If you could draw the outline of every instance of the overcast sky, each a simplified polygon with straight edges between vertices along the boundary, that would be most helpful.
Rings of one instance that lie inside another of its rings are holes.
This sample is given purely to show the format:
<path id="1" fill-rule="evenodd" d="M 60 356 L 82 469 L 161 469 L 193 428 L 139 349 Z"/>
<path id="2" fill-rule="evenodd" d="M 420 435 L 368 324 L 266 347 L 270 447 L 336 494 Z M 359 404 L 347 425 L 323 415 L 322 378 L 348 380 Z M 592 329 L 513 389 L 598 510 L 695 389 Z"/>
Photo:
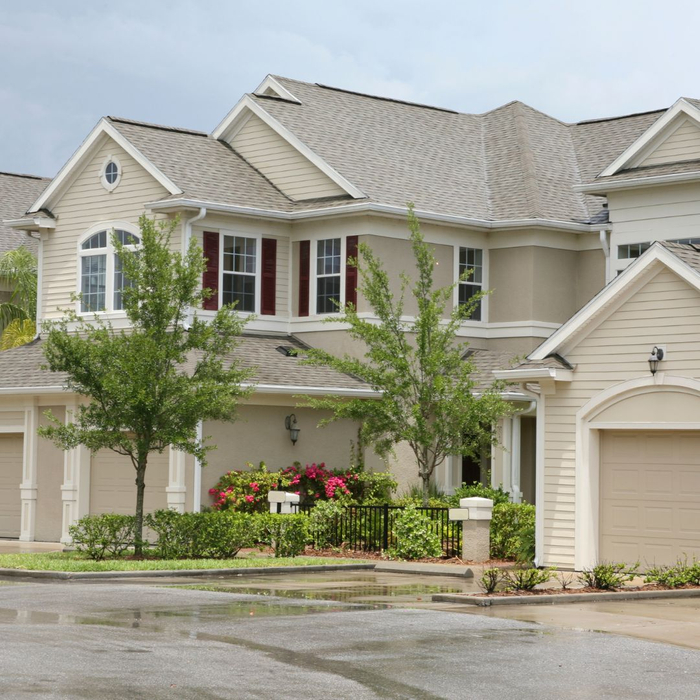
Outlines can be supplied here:
<path id="1" fill-rule="evenodd" d="M 667 107 L 682 95 L 700 97 L 697 43 L 700 1 L 590 0 L 584 3 L 561 0 L 422 1 L 246 0 L 0 0 L 0 170 L 54 176 L 102 115 L 113 115 L 210 131 L 245 92 L 251 92 L 268 73 L 472 112 L 483 112 L 516 98 L 563 120 L 571 121 Z"/>

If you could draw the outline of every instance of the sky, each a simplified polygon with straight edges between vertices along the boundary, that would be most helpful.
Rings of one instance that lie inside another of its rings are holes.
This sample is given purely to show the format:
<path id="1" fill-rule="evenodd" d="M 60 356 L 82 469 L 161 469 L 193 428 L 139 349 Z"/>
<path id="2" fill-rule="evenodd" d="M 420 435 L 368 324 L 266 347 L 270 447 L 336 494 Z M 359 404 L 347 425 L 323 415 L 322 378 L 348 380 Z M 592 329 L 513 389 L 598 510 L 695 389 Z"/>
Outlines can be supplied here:
<path id="1" fill-rule="evenodd" d="M 697 66 L 697 27 L 700 20 L 700 1 L 611 0 L 582 2 L 537 0 L 444 1 L 342 0 L 109 0 L 0 0 L 0 171 L 54 176 L 102 116 L 109 115 L 211 131 L 245 92 L 252 92 L 268 73 L 468 112 L 484 112 L 517 98 L 566 122 L 669 107 L 679 96 L 700 96 L 700 72 Z"/>

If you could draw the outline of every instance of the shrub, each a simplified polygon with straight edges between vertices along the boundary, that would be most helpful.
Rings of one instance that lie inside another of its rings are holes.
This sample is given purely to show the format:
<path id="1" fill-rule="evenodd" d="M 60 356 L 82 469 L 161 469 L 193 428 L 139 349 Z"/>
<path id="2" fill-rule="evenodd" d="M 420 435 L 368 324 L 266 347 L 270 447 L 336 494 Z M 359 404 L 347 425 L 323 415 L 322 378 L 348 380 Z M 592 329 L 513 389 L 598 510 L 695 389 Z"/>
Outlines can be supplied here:
<path id="1" fill-rule="evenodd" d="M 542 569 L 532 568 L 517 568 L 504 574 L 503 581 L 507 590 L 518 591 L 528 591 L 532 590 L 538 585 L 549 582 L 552 578 L 554 570 L 553 568 Z"/>
<path id="2" fill-rule="evenodd" d="M 118 556 L 134 545 L 135 535 L 135 516 L 109 513 L 98 515 L 86 515 L 69 528 L 69 533 L 77 550 L 86 553 L 88 557 L 96 561 L 103 560 L 106 554 Z"/>
<path id="3" fill-rule="evenodd" d="M 389 472 L 369 472 L 362 470 L 350 472 L 357 475 L 357 479 L 354 478 L 349 481 L 349 486 L 352 496 L 352 501 L 364 505 L 371 505 L 382 504 L 391 502 L 392 496 L 397 487 L 397 482 L 394 476 Z"/>
<path id="4" fill-rule="evenodd" d="M 655 567 L 647 571 L 645 575 L 645 583 L 656 583 L 671 588 L 677 588 L 689 584 L 696 585 L 700 585 L 700 563 L 694 560 L 692 564 L 688 564 L 687 559 L 682 560 L 678 559 L 675 565 Z"/>
<path id="5" fill-rule="evenodd" d="M 308 538 L 308 516 L 301 514 L 267 514 L 256 516 L 259 541 L 273 546 L 275 557 L 294 557 L 303 553 Z"/>
<path id="6" fill-rule="evenodd" d="M 164 509 L 147 514 L 144 519 L 144 525 L 154 532 L 157 537 L 155 548 L 156 555 L 164 559 L 190 558 L 192 554 L 192 544 L 195 536 L 196 518 L 186 516 L 197 514 L 181 514 L 171 509 Z"/>
<path id="7" fill-rule="evenodd" d="M 317 504 L 310 512 L 308 526 L 309 543 L 321 549 L 332 546 L 338 546 L 342 543 L 337 540 L 337 536 L 339 520 L 343 513 L 343 507 L 337 503 L 332 501 L 325 501 Z"/>
<path id="8" fill-rule="evenodd" d="M 302 467 L 300 463 L 296 463 L 280 472 L 289 480 L 289 488 L 299 495 L 302 503 L 313 503 L 318 500 L 349 499 L 352 495 L 351 487 L 360 480 L 359 474 L 351 471 L 346 472 L 332 471 L 326 468 L 325 463 L 313 464 Z"/>
<path id="9" fill-rule="evenodd" d="M 479 482 L 475 482 L 471 484 L 463 483 L 455 492 L 449 499 L 451 507 L 459 507 L 459 500 L 463 498 L 472 497 L 481 497 L 493 500 L 494 506 L 510 502 L 510 495 L 500 487 L 494 489 Z"/>
<path id="10" fill-rule="evenodd" d="M 534 517 L 533 522 L 526 524 L 521 528 L 519 538 L 519 543 L 516 548 L 515 557 L 517 563 L 524 565 L 532 565 L 535 557 L 536 549 L 535 528 Z"/>
<path id="11" fill-rule="evenodd" d="M 290 484 L 290 479 L 282 472 L 268 472 L 265 462 L 261 462 L 256 469 L 252 463 L 245 464 L 249 469 L 245 471 L 241 470 L 231 471 L 222 476 L 216 486 L 209 490 L 210 495 L 214 498 L 213 509 L 222 511 L 230 509 L 240 512 L 266 512 L 268 508 L 268 494 L 270 490 L 286 490 Z"/>
<path id="12" fill-rule="evenodd" d="M 493 567 L 484 570 L 478 582 L 479 587 L 487 594 L 491 594 L 495 592 L 502 581 L 503 581 L 504 577 L 503 571 L 499 568 Z"/>
<path id="13" fill-rule="evenodd" d="M 395 517 L 393 528 L 394 546 L 390 549 L 389 553 L 392 558 L 405 559 L 409 560 L 430 557 L 440 557 L 442 553 L 441 541 L 434 523 L 420 512 L 413 505 L 409 505 Z"/>
<path id="14" fill-rule="evenodd" d="M 531 542 L 534 549 L 534 537 L 530 538 L 530 534 L 534 535 L 535 519 L 535 506 L 523 503 L 518 504 L 507 502 L 494 505 L 490 529 L 491 547 L 491 557 L 497 559 L 515 559 L 526 547 L 526 543 Z"/>
<path id="15" fill-rule="evenodd" d="M 615 590 L 623 586 L 626 582 L 630 581 L 637 575 L 639 567 L 638 561 L 635 565 L 628 566 L 624 564 L 602 563 L 595 566 L 591 569 L 584 569 L 578 577 L 579 581 L 586 587 L 603 590 Z"/>

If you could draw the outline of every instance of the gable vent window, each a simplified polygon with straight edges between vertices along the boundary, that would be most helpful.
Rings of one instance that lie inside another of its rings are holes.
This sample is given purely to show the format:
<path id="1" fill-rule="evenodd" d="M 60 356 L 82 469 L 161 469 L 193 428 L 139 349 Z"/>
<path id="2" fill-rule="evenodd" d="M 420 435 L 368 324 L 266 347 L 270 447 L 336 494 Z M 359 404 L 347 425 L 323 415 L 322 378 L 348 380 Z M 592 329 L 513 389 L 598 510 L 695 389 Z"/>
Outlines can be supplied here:
<path id="1" fill-rule="evenodd" d="M 224 304 L 236 303 L 236 310 L 255 313 L 256 295 L 257 239 L 224 235 L 223 240 L 223 264 L 222 299 Z"/>
<path id="2" fill-rule="evenodd" d="M 458 300 L 460 305 L 468 303 L 471 298 L 482 291 L 483 281 L 483 251 L 479 249 L 461 247 L 459 250 L 459 273 L 460 279 L 458 287 Z M 482 317 L 482 302 L 479 301 L 472 314 L 469 320 L 481 321 Z M 466 278 L 462 278 L 466 271 Z"/>
<path id="3" fill-rule="evenodd" d="M 316 298 L 316 312 L 320 314 L 337 312 L 340 301 L 341 285 L 341 238 L 319 240 L 317 244 L 317 256 L 316 279 L 317 283 Z"/>
<path id="4" fill-rule="evenodd" d="M 119 184 L 122 174 L 121 164 L 116 156 L 110 155 L 105 160 L 103 163 L 99 173 L 101 184 L 109 192 L 113 191 Z"/>

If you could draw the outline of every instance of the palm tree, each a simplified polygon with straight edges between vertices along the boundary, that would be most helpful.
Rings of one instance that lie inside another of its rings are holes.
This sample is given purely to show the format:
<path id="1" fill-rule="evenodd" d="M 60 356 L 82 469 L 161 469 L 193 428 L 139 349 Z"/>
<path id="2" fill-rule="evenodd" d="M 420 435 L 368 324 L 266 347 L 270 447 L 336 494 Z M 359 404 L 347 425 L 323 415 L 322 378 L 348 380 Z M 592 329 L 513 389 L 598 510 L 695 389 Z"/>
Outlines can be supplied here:
<path id="1" fill-rule="evenodd" d="M 31 251 L 23 246 L 0 255 L 0 282 L 10 287 L 12 291 L 9 301 L 0 303 L 0 350 L 5 350 L 25 344 L 33 339 L 36 333 L 35 321 L 36 317 L 37 287 L 37 259 Z"/>

